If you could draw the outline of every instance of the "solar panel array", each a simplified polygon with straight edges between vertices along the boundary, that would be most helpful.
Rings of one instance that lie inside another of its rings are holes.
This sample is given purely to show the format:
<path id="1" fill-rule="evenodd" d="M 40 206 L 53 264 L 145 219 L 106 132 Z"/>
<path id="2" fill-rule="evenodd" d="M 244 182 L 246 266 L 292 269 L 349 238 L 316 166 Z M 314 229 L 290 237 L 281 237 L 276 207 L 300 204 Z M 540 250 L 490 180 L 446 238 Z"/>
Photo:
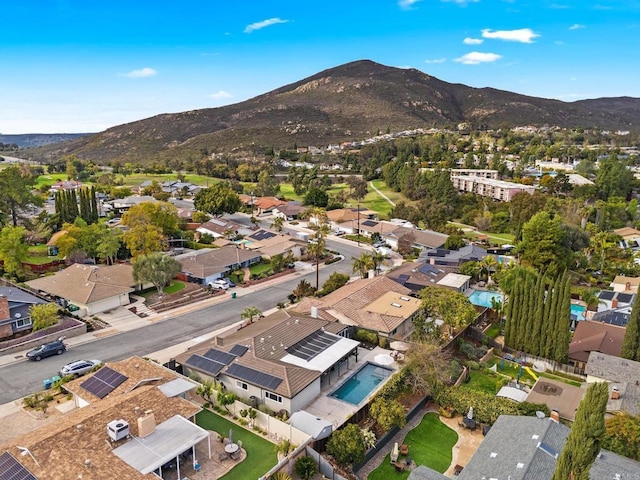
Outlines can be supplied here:
<path id="1" fill-rule="evenodd" d="M 233 361 L 237 357 L 233 354 L 229 353 L 212 348 L 206 352 L 203 356 L 211 360 L 227 365 Z"/>
<path id="2" fill-rule="evenodd" d="M 231 348 L 230 353 L 239 357 L 243 356 L 249 349 L 247 346 L 239 345 L 235 345 Z"/>
<path id="3" fill-rule="evenodd" d="M 611 291 L 601 291 L 599 295 L 599 298 L 605 300 L 612 300 L 615 294 L 615 292 Z"/>
<path id="4" fill-rule="evenodd" d="M 103 367 L 94 374 L 94 375 L 82 383 L 80 386 L 92 394 L 101 399 L 105 397 L 121 384 L 128 379 L 128 377 L 108 367 Z"/>
<path id="5" fill-rule="evenodd" d="M 249 236 L 251 238 L 258 241 L 267 239 L 275 237 L 276 235 L 275 233 L 263 230 L 260 230 L 255 233 Z"/>
<path id="6" fill-rule="evenodd" d="M 315 357 L 320 353 L 338 341 L 340 337 L 333 335 L 321 330 L 318 330 L 304 339 L 291 346 L 286 349 L 288 353 L 308 361 Z"/>
<path id="7" fill-rule="evenodd" d="M 618 293 L 617 298 L 619 302 L 624 303 L 631 303 L 631 302 L 633 298 L 633 294 L 622 293 Z"/>
<path id="8" fill-rule="evenodd" d="M 37 478 L 32 474 L 9 453 L 5 452 L 0 455 L 0 480 L 37 480 Z"/>
<path id="9" fill-rule="evenodd" d="M 211 359 L 197 354 L 194 354 L 189 357 L 185 363 L 186 365 L 194 368 L 211 375 L 214 376 L 218 374 L 222 368 L 224 368 L 225 364 Z"/>
<path id="10" fill-rule="evenodd" d="M 378 223 L 374 221 L 370 220 L 366 220 L 361 223 L 363 226 L 374 227 L 378 225 Z"/>
<path id="11" fill-rule="evenodd" d="M 238 364 L 231 364 L 227 370 L 227 374 L 234 377 L 252 384 L 260 386 L 274 391 L 282 381 L 282 379 Z"/>

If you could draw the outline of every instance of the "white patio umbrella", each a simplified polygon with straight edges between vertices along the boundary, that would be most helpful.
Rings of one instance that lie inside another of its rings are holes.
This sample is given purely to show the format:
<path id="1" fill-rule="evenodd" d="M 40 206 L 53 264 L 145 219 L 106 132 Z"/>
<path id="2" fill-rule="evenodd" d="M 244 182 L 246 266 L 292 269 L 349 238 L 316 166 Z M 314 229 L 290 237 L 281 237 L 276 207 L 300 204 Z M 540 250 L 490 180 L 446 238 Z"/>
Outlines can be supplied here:
<path id="1" fill-rule="evenodd" d="M 377 364 L 382 365 L 389 365 L 393 363 L 394 359 L 388 354 L 379 354 L 374 357 L 374 360 Z"/>
<path id="2" fill-rule="evenodd" d="M 474 407 L 470 407 L 470 408 L 467 414 L 467 418 L 470 420 L 474 419 L 473 418 L 473 413 L 474 415 L 473 408 Z"/>
<path id="3" fill-rule="evenodd" d="M 410 345 L 405 342 L 401 341 L 394 341 L 389 344 L 391 349 L 402 352 L 409 350 L 410 346 Z"/>

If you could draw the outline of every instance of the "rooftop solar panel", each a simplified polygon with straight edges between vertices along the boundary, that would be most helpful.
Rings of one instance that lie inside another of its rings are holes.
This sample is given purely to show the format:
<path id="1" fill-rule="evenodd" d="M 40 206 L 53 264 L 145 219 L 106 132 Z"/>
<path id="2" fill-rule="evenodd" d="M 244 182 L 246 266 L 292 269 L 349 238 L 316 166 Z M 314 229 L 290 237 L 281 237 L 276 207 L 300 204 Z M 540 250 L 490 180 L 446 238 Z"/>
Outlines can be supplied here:
<path id="1" fill-rule="evenodd" d="M 194 368 L 211 375 L 214 376 L 218 374 L 223 367 L 224 369 L 225 364 L 200 355 L 195 354 L 190 356 L 185 363 L 186 365 Z"/>
<path id="2" fill-rule="evenodd" d="M 37 478 L 32 474 L 9 453 L 5 452 L 0 455 L 0 480 L 37 480 Z"/>
<path id="3" fill-rule="evenodd" d="M 615 294 L 615 292 L 611 291 L 601 291 L 599 294 L 599 298 L 605 300 L 612 300 Z"/>
<path id="4" fill-rule="evenodd" d="M 617 298 L 619 302 L 629 304 L 631 303 L 633 296 L 633 294 L 619 293 L 618 292 Z"/>
<path id="5" fill-rule="evenodd" d="M 203 356 L 207 358 L 215 361 L 222 364 L 227 365 L 233 361 L 236 357 L 235 355 L 212 348 L 206 352 Z"/>
<path id="6" fill-rule="evenodd" d="M 275 233 L 266 231 L 264 230 L 260 230 L 249 236 L 251 238 L 259 241 L 275 237 L 276 235 Z"/>
<path id="7" fill-rule="evenodd" d="M 239 357 L 243 356 L 248 350 L 249 348 L 245 346 L 241 345 L 235 345 L 231 348 L 230 353 L 232 354 Z"/>
<path id="8" fill-rule="evenodd" d="M 245 381 L 271 390 L 275 390 L 283 380 L 279 378 L 241 365 L 233 363 L 227 368 L 226 373 L 229 375 Z"/>
<path id="9" fill-rule="evenodd" d="M 286 349 L 288 353 L 304 359 L 308 361 L 338 341 L 341 337 L 319 330 L 304 339 L 291 346 Z"/>
<path id="10" fill-rule="evenodd" d="M 103 398 L 128 379 L 128 377 L 117 372 L 108 367 L 104 367 L 99 370 L 91 377 L 82 383 L 80 386 L 92 394 L 99 398 Z"/>
<path id="11" fill-rule="evenodd" d="M 374 221 L 368 220 L 366 220 L 361 223 L 361 224 L 368 227 L 374 227 L 378 225 L 378 223 Z"/>

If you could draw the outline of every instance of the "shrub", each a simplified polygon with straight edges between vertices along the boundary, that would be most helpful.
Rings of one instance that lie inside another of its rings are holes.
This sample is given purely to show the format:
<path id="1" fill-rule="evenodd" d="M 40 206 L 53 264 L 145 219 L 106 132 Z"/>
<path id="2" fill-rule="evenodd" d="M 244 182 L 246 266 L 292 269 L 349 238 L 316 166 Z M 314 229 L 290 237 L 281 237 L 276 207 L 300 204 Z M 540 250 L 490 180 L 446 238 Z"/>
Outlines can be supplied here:
<path id="1" fill-rule="evenodd" d="M 339 464 L 346 467 L 352 464 L 360 464 L 364 459 L 366 450 L 359 427 L 355 424 L 349 424 L 343 428 L 334 432 L 327 443 L 326 448 L 327 453 L 335 458 Z"/>
<path id="2" fill-rule="evenodd" d="M 272 475 L 271 474 L 270 480 L 292 480 L 292 478 L 288 473 L 284 472 L 277 472 Z"/>
<path id="3" fill-rule="evenodd" d="M 478 362 L 474 361 L 469 361 L 468 360 L 467 365 L 471 370 L 479 370 L 480 366 Z"/>
<path id="4" fill-rule="evenodd" d="M 389 343 L 389 339 L 385 337 L 379 337 L 379 341 L 378 343 L 381 348 L 388 348 Z"/>
<path id="5" fill-rule="evenodd" d="M 311 457 L 307 456 L 302 456 L 297 459 L 295 463 L 295 470 L 298 475 L 304 480 L 308 480 L 316 474 L 318 470 L 318 468 L 315 462 Z"/>
<path id="6" fill-rule="evenodd" d="M 362 342 L 371 344 L 376 345 L 378 342 L 378 337 L 377 333 L 369 330 L 363 329 L 358 329 L 356 332 L 355 339 Z"/>

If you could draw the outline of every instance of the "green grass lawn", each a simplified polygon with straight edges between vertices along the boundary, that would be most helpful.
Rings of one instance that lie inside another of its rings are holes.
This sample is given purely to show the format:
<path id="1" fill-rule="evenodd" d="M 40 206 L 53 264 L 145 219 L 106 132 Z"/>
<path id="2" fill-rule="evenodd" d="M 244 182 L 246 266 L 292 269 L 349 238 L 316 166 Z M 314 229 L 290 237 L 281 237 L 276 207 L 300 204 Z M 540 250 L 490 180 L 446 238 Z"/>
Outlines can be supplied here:
<path id="1" fill-rule="evenodd" d="M 185 288 L 185 283 L 180 281 L 173 281 L 172 283 L 167 286 L 165 286 L 163 290 L 165 294 L 168 294 L 175 293 Z"/>
<path id="2" fill-rule="evenodd" d="M 478 391 L 480 391 L 494 395 L 498 392 L 502 385 L 504 376 L 502 377 L 486 370 L 472 370 L 470 374 L 470 382 L 461 384 L 463 387 Z"/>
<path id="3" fill-rule="evenodd" d="M 260 436 L 255 434 L 208 410 L 205 410 L 197 414 L 195 423 L 203 428 L 227 435 L 232 428 L 234 441 L 241 440 L 244 448 L 247 453 L 247 458 L 219 479 L 224 480 L 251 479 L 258 479 L 277 463 L 277 457 L 275 445 Z"/>
<path id="4" fill-rule="evenodd" d="M 497 324 L 492 324 L 485 332 L 486 336 L 493 339 L 495 339 L 500 333 L 500 328 Z"/>
<path id="5" fill-rule="evenodd" d="M 517 363 L 505 360 L 504 363 L 500 357 L 494 357 L 487 362 L 487 365 L 490 367 L 497 363 L 497 369 L 500 374 L 506 375 L 514 379 L 517 379 L 520 372 L 520 367 Z M 521 374 L 520 381 L 527 384 L 532 385 L 535 383 L 535 379 L 523 368 Z"/>
<path id="6" fill-rule="evenodd" d="M 35 188 L 38 189 L 44 185 L 49 186 L 54 184 L 59 181 L 64 181 L 68 179 L 68 175 L 65 173 L 56 173 L 54 174 L 48 174 L 42 175 L 38 177 L 35 184 Z"/>
<path id="7" fill-rule="evenodd" d="M 134 186 L 138 186 L 145 181 L 156 181 L 160 183 L 170 180 L 177 180 L 177 173 L 163 174 L 145 174 L 141 173 L 139 174 L 132 174 L 126 176 L 119 174 L 115 177 L 117 182 L 122 181 L 124 186 L 132 187 Z M 197 185 L 206 186 L 219 182 L 220 180 L 215 178 L 202 175 L 192 174 L 183 174 L 184 179 L 186 182 L 190 182 Z"/>
<path id="8" fill-rule="evenodd" d="M 266 272 L 272 268 L 270 263 L 256 263 L 258 264 L 250 265 L 249 269 L 252 275 L 255 274 L 260 274 Z"/>
<path id="9" fill-rule="evenodd" d="M 47 245 L 38 245 L 34 246 L 30 246 L 28 251 L 29 255 L 24 263 L 35 265 L 41 265 L 46 264 L 54 260 L 57 260 L 63 258 L 59 255 L 55 256 L 47 256 L 48 250 Z"/>
<path id="10" fill-rule="evenodd" d="M 443 474 L 448 469 L 452 461 L 452 449 L 458 439 L 457 433 L 441 422 L 436 413 L 427 413 L 420 424 L 409 432 L 403 442 L 409 446 L 409 455 L 417 465 L 424 465 Z M 408 479 L 409 474 L 408 470 L 401 473 L 396 471 L 394 466 L 390 464 L 390 456 L 387 455 L 380 466 L 368 475 L 368 480 Z M 393 445 L 388 445 L 384 448 L 390 451 Z"/>

